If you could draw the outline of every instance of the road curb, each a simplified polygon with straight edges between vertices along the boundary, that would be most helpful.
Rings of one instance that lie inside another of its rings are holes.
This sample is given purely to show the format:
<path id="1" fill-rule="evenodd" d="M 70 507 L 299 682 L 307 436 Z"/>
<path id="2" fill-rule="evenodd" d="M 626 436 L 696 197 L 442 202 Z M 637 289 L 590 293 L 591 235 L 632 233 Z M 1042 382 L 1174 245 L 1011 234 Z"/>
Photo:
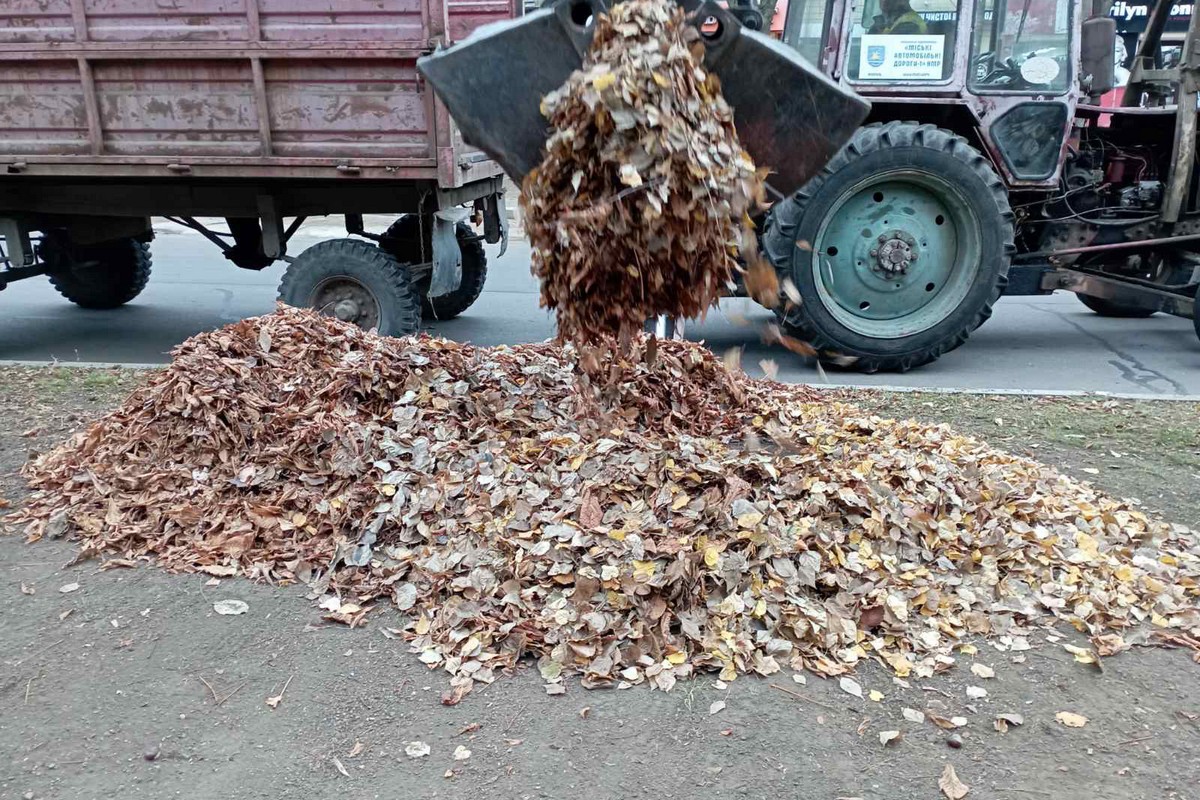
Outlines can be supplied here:
<path id="1" fill-rule="evenodd" d="M 864 385 L 802 381 L 790 385 L 829 390 L 873 391 L 903 393 L 923 393 L 927 394 L 1064 398 L 1105 399 L 1139 401 L 1200 402 L 1200 395 L 1174 395 L 1076 390 L 1026 390 L 991 388 L 970 388 L 918 387 L 898 385 Z M 111 369 L 156 370 L 166 368 L 166 363 L 65 361 L 0 360 L 0 367 L 23 367 L 40 368 L 57 367 L 79 369 Z"/>

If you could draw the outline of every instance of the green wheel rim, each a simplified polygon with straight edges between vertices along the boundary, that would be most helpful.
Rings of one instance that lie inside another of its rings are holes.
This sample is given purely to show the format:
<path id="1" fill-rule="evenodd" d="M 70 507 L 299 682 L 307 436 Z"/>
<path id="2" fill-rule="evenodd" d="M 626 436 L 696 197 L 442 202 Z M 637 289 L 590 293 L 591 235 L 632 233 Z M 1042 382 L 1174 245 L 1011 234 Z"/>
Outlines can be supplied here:
<path id="1" fill-rule="evenodd" d="M 873 338 L 892 339 L 913 335 L 932 328 L 953 314 L 967 296 L 980 270 L 982 230 L 962 192 L 938 175 L 910 170 L 895 170 L 874 175 L 846 189 L 830 207 L 815 237 L 811 257 L 814 285 L 823 306 L 839 323 L 858 334 Z"/>

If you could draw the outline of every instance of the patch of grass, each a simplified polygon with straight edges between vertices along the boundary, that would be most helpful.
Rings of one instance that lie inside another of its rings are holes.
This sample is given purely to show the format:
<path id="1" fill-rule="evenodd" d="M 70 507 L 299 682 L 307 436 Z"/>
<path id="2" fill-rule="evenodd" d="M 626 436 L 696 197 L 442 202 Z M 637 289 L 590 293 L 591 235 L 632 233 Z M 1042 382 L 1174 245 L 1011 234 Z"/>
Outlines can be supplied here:
<path id="1" fill-rule="evenodd" d="M 94 369 L 55 367 L 36 368 L 30 367 L 2 367 L 0 371 L 0 397 L 5 403 L 48 404 L 55 405 L 70 402 L 72 398 L 103 402 L 114 402 L 122 397 L 140 383 L 146 373 L 142 370 L 113 368 L 109 369 Z"/>

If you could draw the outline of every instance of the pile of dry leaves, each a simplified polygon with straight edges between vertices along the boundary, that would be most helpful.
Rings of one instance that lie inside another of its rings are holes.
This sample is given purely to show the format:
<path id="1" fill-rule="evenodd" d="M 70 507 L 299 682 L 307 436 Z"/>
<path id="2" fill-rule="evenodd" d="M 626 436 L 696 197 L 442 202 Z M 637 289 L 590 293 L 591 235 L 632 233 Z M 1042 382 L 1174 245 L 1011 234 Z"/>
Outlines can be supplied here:
<path id="1" fill-rule="evenodd" d="M 750 216 L 763 201 L 762 177 L 737 141 L 731 109 L 721 96 L 718 78 L 702 69 L 704 45 L 679 6 L 668 0 L 627 0 L 600 17 L 583 68 L 543 100 L 543 111 L 553 126 L 544 161 L 525 178 L 521 201 L 533 255 L 533 272 L 541 280 L 542 304 L 557 311 L 560 335 L 576 343 L 629 334 L 660 313 L 685 319 L 702 315 L 731 282 L 739 251 L 757 253 Z"/>
<path id="2" fill-rule="evenodd" d="M 787 667 L 837 676 L 867 658 L 887 663 L 897 675 L 928 676 L 953 664 L 953 646 L 970 633 L 988 635 L 1002 649 L 1027 649 L 1030 632 L 1059 618 L 1090 634 L 1100 656 L 1123 649 L 1139 623 L 1194 632 L 1200 627 L 1200 545 L 1187 529 L 1150 520 L 1139 511 L 1032 461 L 1012 456 L 946 428 L 880 419 L 794 388 L 735 375 L 697 344 L 635 339 L 615 379 L 592 382 L 571 349 L 550 345 L 479 348 L 428 338 L 386 339 L 307 311 L 286 310 L 196 337 L 177 349 L 173 363 L 110 415 L 27 468 L 35 493 L 24 515 L 30 536 L 77 534 L 88 554 L 155 560 L 167 568 L 311 584 L 340 620 L 357 623 L 367 613 L 410 644 L 423 662 L 452 675 L 447 703 L 531 655 L 551 684 L 574 672 L 588 686 L 647 683 L 664 690 L 698 670 L 768 674 Z"/>

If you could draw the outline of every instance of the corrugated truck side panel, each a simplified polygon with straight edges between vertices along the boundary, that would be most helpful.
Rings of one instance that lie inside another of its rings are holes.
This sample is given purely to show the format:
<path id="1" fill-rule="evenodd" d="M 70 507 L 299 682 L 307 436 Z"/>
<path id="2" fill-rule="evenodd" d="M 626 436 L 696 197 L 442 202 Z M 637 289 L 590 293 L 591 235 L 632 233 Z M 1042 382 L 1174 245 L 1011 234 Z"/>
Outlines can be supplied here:
<path id="1" fill-rule="evenodd" d="M 440 43 L 460 39 L 480 25 L 512 16 L 513 0 L 171 0 L 7 0 L 0 12 L 0 163 L 20 161 L 28 174 L 147 176 L 183 171 L 198 176 L 318 177 L 324 173 L 361 177 L 438 179 L 446 187 L 498 173 L 498 168 L 464 144 L 415 71 L 415 58 Z"/>

